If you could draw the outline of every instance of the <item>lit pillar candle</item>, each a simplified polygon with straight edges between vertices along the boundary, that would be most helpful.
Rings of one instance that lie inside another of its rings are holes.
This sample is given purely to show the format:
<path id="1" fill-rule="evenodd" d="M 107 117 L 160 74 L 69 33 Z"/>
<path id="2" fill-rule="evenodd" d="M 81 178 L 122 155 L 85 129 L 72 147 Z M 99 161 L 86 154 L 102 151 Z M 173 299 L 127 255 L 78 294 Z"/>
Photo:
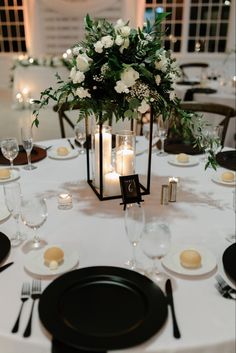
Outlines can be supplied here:
<path id="1" fill-rule="evenodd" d="M 72 208 L 72 195 L 67 193 L 62 193 L 58 195 L 58 208 L 61 209 L 68 209 Z"/>
<path id="2" fill-rule="evenodd" d="M 170 178 L 169 179 L 169 202 L 176 202 L 177 194 L 177 188 L 178 182 L 178 178 L 172 177 Z"/>
<path id="3" fill-rule="evenodd" d="M 105 173 L 104 180 L 104 195 L 107 196 L 112 196 L 119 195 L 121 194 L 119 177 L 120 175 L 114 171 L 106 174 Z"/>
<path id="4" fill-rule="evenodd" d="M 111 132 L 107 132 L 109 128 L 111 131 L 110 127 L 105 127 L 102 130 L 102 139 L 103 159 L 103 176 L 109 172 L 110 172 L 111 168 L 111 164 L 112 144 L 112 137 Z M 100 151 L 99 144 L 100 136 L 99 132 L 97 132 L 95 134 L 95 169 L 94 173 L 95 181 L 95 186 L 98 187 L 100 186 Z M 99 127 L 98 130 L 99 131 Z"/>
<path id="5" fill-rule="evenodd" d="M 124 148 L 125 149 L 120 149 L 116 154 L 116 167 L 117 173 L 118 173 L 123 176 L 126 175 L 132 175 L 134 172 L 134 152 L 132 149 Z"/>

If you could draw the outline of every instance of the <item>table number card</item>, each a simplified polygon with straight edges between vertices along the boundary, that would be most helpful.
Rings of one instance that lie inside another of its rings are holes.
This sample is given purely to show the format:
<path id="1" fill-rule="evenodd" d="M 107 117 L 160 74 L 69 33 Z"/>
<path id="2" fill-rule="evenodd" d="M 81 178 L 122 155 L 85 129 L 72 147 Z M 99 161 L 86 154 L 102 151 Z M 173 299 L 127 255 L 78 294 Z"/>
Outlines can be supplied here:
<path id="1" fill-rule="evenodd" d="M 143 201 L 141 197 L 140 187 L 139 178 L 137 174 L 133 174 L 135 175 L 121 176 L 119 177 L 120 181 L 121 193 L 123 202 L 122 201 L 121 206 L 123 203 L 124 206 L 124 210 L 126 209 L 126 205 L 130 203 L 138 203 L 143 202 Z"/>

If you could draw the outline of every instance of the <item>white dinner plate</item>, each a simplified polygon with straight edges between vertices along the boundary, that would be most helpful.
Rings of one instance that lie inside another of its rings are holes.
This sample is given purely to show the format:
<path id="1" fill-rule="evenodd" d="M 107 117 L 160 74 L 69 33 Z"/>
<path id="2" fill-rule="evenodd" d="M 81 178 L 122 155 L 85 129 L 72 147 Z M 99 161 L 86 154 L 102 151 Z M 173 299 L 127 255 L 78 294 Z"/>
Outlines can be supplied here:
<path id="1" fill-rule="evenodd" d="M 72 248 L 65 245 L 51 245 L 39 250 L 33 250 L 28 254 L 25 257 L 24 263 L 24 267 L 30 272 L 37 275 L 44 276 L 53 276 L 61 274 L 73 269 L 78 265 L 79 259 L 77 251 L 72 249 Z M 52 270 L 44 264 L 44 253 L 49 247 L 57 246 L 61 248 L 64 252 L 64 259 L 63 263 L 59 265 L 57 269 Z"/>
<path id="2" fill-rule="evenodd" d="M 16 169 L 12 169 L 10 173 L 11 173 L 10 177 L 6 179 L 0 179 L 0 184 L 2 184 L 14 181 L 20 178 L 20 174 Z M 4 169 L 6 168 L 1 168 Z"/>
<path id="3" fill-rule="evenodd" d="M 48 157 L 53 158 L 51 159 L 64 160 L 75 158 L 79 155 L 79 151 L 76 149 L 70 149 L 68 148 L 69 153 L 65 156 L 61 156 L 57 154 L 57 148 L 52 149 L 47 152 Z"/>
<path id="4" fill-rule="evenodd" d="M 227 182 L 222 180 L 221 177 L 222 173 L 218 173 L 216 174 L 212 177 L 212 181 L 216 183 L 228 186 L 235 186 L 236 184 L 236 175 L 233 181 L 231 182 Z"/>
<path id="5" fill-rule="evenodd" d="M 188 245 L 184 247 L 176 247 L 174 248 L 163 258 L 162 263 L 166 268 L 178 274 L 190 276 L 197 276 L 205 274 L 211 272 L 217 265 L 216 259 L 214 255 L 208 250 L 207 249 L 200 246 L 192 245 Z M 181 265 L 180 260 L 180 255 L 183 250 L 187 250 L 188 249 L 195 250 L 199 252 L 201 256 L 201 265 L 199 268 L 193 269 L 186 268 Z"/>
<path id="6" fill-rule="evenodd" d="M 173 155 L 169 157 L 168 163 L 169 163 L 176 166 L 187 167 L 194 166 L 198 164 L 199 164 L 199 160 L 198 157 L 190 155 L 188 155 L 189 159 L 190 160 L 186 163 L 182 163 L 177 160 L 177 155 Z"/>

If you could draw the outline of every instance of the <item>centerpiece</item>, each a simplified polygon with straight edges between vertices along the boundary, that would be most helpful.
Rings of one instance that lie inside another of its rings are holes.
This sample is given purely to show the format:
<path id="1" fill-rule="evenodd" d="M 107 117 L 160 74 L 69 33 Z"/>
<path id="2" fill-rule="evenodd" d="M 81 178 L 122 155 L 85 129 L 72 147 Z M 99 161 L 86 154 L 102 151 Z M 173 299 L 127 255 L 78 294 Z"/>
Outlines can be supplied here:
<path id="1" fill-rule="evenodd" d="M 60 109 L 65 102 L 72 109 L 79 106 L 79 113 L 78 120 L 94 117 L 97 124 L 97 129 L 92 138 L 95 161 L 93 165 L 94 174 L 92 182 L 88 173 L 88 181 L 95 191 L 100 188 L 98 195 L 102 200 L 105 187 L 106 174 L 111 174 L 113 180 L 125 170 L 129 173 L 133 171 L 131 162 L 134 151 L 131 143 L 126 143 L 130 139 L 135 126 L 134 122 L 142 120 L 142 114 L 150 112 L 150 133 L 149 150 L 148 179 L 147 184 L 150 185 L 152 124 L 154 119 L 161 116 L 163 120 L 169 119 L 174 130 L 178 129 L 183 132 L 184 136 L 191 137 L 196 145 L 202 146 L 202 139 L 201 130 L 204 123 L 200 116 L 182 110 L 180 106 L 180 100 L 176 97 L 173 86 L 174 82 L 180 77 L 180 72 L 175 59 L 171 57 L 171 52 L 164 49 L 162 43 L 161 23 L 168 14 L 158 14 L 153 24 L 148 21 L 142 29 L 134 29 L 119 19 L 115 25 L 105 20 L 93 20 L 87 15 L 85 19 L 85 40 L 73 46 L 71 57 L 68 61 L 70 68 L 70 74 L 67 82 L 62 81 L 58 74 L 57 77 L 59 85 L 57 89 L 49 88 L 42 92 L 40 100 L 35 102 L 38 106 L 34 123 L 38 126 L 39 122 L 38 117 L 40 109 L 47 105 L 50 99 L 55 100 Z M 123 144 L 119 144 L 116 154 L 117 158 L 115 164 L 112 163 L 111 132 L 104 124 L 113 120 L 128 119 L 131 123 L 130 130 L 123 139 Z M 207 163 L 215 166 L 213 151 L 210 151 L 210 158 Z M 87 142 L 87 158 L 88 171 L 90 167 L 88 146 Z M 149 186 L 143 189 L 144 193 L 149 193 Z"/>

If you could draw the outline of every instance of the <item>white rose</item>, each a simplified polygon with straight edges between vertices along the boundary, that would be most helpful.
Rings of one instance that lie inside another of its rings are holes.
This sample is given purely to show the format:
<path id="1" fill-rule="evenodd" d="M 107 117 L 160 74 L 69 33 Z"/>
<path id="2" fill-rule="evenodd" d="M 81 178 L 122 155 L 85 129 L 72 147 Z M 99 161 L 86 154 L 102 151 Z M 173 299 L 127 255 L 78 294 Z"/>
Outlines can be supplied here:
<path id="1" fill-rule="evenodd" d="M 160 75 L 156 75 L 155 78 L 156 85 L 159 86 L 161 82 L 161 78 Z"/>
<path id="2" fill-rule="evenodd" d="M 98 53 L 102 53 L 103 51 L 103 43 L 101 41 L 97 41 L 94 45 L 95 51 Z"/>
<path id="3" fill-rule="evenodd" d="M 128 88 L 123 81 L 120 80 L 116 82 L 116 86 L 113 88 L 115 89 L 117 93 L 129 93 L 129 89 Z"/>
<path id="4" fill-rule="evenodd" d="M 82 99 L 87 97 L 90 98 L 91 96 L 89 92 L 88 93 L 88 89 L 84 89 L 83 87 L 78 87 L 76 91 L 76 93 L 79 97 L 80 98 Z"/>
<path id="5" fill-rule="evenodd" d="M 109 35 L 102 37 L 101 40 L 102 43 L 105 48 L 108 48 L 112 47 L 112 46 L 114 42 L 113 38 Z"/>
<path id="6" fill-rule="evenodd" d="M 176 95 L 174 91 L 170 91 L 169 94 L 169 98 L 172 102 L 176 97 Z"/>
<path id="7" fill-rule="evenodd" d="M 78 55 L 76 60 L 77 66 L 77 67 L 81 72 L 85 72 L 89 70 L 89 66 L 90 66 L 88 58 L 86 54 L 84 55 L 80 55 L 82 54 Z"/>
<path id="8" fill-rule="evenodd" d="M 122 73 L 121 75 L 121 79 L 124 84 L 128 87 L 130 87 L 134 85 L 136 80 L 139 78 L 139 73 L 131 67 L 127 67 Z"/>
<path id="9" fill-rule="evenodd" d="M 84 73 L 80 71 L 77 71 L 73 80 L 73 83 L 82 83 L 84 81 L 85 77 Z"/>
<path id="10" fill-rule="evenodd" d="M 72 80 L 73 81 L 75 77 L 76 73 L 76 67 L 73 67 L 70 72 L 70 75 L 69 76 Z"/>
<path id="11" fill-rule="evenodd" d="M 138 108 L 138 111 L 142 114 L 146 113 L 149 109 L 150 107 L 145 100 L 142 100 L 141 104 Z"/>
<path id="12" fill-rule="evenodd" d="M 124 26 L 120 28 L 120 32 L 123 37 L 128 37 L 130 34 L 131 28 L 128 26 Z"/>
<path id="13" fill-rule="evenodd" d="M 119 46 L 120 46 L 124 43 L 124 39 L 119 35 L 117 35 L 115 40 L 115 44 Z"/>

